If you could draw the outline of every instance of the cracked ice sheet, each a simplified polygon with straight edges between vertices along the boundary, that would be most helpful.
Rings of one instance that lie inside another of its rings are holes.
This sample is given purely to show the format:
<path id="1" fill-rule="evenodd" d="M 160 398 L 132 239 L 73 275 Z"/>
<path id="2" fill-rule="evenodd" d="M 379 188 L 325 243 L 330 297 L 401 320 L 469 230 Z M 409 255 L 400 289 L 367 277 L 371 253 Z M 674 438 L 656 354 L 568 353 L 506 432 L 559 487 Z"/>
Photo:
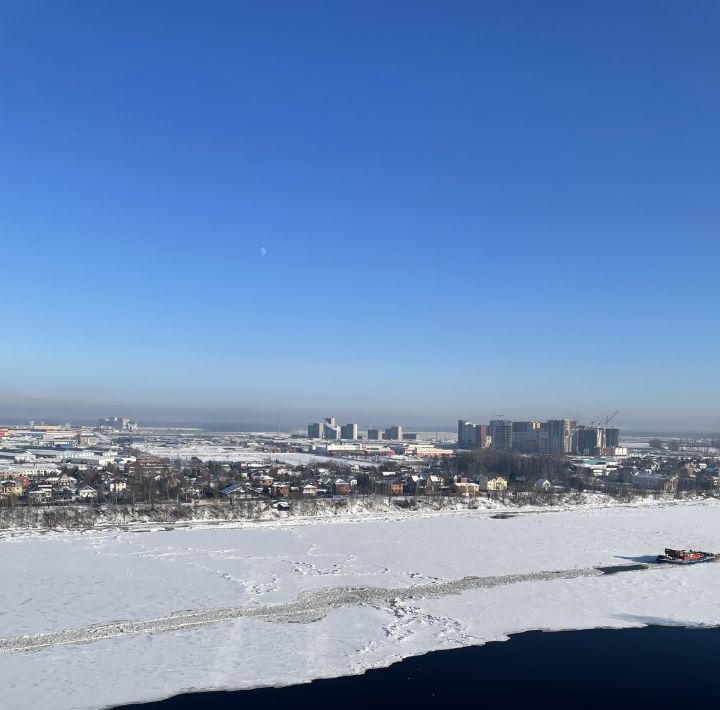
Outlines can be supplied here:
<path id="1" fill-rule="evenodd" d="M 18 538 L 0 543 L 4 574 L 0 594 L 0 634 L 37 633 L 120 619 L 137 620 L 162 616 L 177 610 L 272 603 L 293 600 L 301 590 L 343 586 L 405 586 L 472 575 L 498 575 L 628 562 L 621 558 L 648 555 L 667 545 L 720 550 L 720 507 L 698 505 L 636 510 L 618 509 L 548 513 L 496 521 L 481 514 L 256 530 L 183 530 L 140 534 L 109 532 Z M 291 683 L 356 672 L 430 650 L 495 640 L 522 630 L 627 626 L 654 622 L 720 624 L 720 606 L 713 591 L 720 582 L 720 563 L 684 568 L 669 568 L 603 577 L 529 582 L 432 599 L 390 600 L 378 609 L 366 606 L 337 609 L 311 624 L 277 624 L 241 618 L 197 630 L 111 639 L 81 646 L 60 646 L 36 652 L 0 655 L 0 675 L 8 708 L 89 708 L 162 697 L 189 689 L 232 688 Z"/>

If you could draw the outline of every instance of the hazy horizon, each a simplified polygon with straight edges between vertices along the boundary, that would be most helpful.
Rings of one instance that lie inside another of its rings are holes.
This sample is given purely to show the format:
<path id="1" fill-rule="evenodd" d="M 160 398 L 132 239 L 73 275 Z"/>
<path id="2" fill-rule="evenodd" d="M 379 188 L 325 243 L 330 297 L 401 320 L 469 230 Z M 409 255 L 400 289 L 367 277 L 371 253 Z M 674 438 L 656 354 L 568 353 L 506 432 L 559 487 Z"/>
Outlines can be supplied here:
<path id="1" fill-rule="evenodd" d="M 281 431 L 291 431 L 305 427 L 308 423 L 320 421 L 326 416 L 335 416 L 339 423 L 354 422 L 364 427 L 384 427 L 398 423 L 410 431 L 413 427 L 420 430 L 451 432 L 456 430 L 458 418 L 484 424 L 501 414 L 503 418 L 517 421 L 580 417 L 580 422 L 601 424 L 614 411 L 554 411 L 549 408 L 531 412 L 525 410 L 497 412 L 491 410 L 442 414 L 430 411 L 420 415 L 400 410 L 354 410 L 345 406 L 318 410 L 285 408 L 274 410 L 253 407 L 217 408 L 138 406 L 123 404 L 99 404 L 27 401 L 14 407 L 0 397 L 0 423 L 21 423 L 29 420 L 55 422 L 73 421 L 91 423 L 108 416 L 118 416 L 137 420 L 141 426 L 166 425 L 194 425 L 251 424 L 263 430 L 272 431 L 279 427 Z M 609 425 L 634 434 L 695 434 L 720 432 L 720 426 L 711 420 L 696 419 L 683 426 L 674 426 L 661 418 L 643 418 L 618 412 Z"/>

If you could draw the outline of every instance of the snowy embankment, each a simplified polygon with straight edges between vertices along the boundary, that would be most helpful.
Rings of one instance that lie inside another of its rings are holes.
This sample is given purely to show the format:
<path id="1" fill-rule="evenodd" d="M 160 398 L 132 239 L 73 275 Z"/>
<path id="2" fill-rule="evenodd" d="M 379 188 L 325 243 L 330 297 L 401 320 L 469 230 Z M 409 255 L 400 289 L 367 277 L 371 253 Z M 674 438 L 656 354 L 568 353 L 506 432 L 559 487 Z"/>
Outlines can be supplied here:
<path id="1" fill-rule="evenodd" d="M 90 506 L 86 505 L 0 508 L 0 531 L 16 531 L 124 526 L 142 523 L 173 524 L 274 521 L 324 517 L 371 516 L 390 514 L 412 514 L 429 512 L 466 510 L 470 507 L 489 509 L 508 508 L 502 501 L 485 500 L 474 502 L 458 498 L 436 498 L 416 499 L 390 498 L 383 496 L 354 496 L 345 498 L 325 499 L 291 500 L 288 511 L 272 506 L 278 501 L 238 501 L 231 503 L 227 500 L 189 504 L 150 504 Z"/>
<path id="2" fill-rule="evenodd" d="M 683 568 L 654 565 L 651 559 L 666 546 L 720 550 L 720 504 L 708 502 L 639 507 L 587 508 L 500 518 L 481 510 L 414 515 L 272 521 L 228 527 L 54 532 L 13 536 L 0 541 L 5 574 L 0 589 L 0 676 L 3 682 L 3 706 L 15 708 L 94 708 L 158 698 L 193 689 L 224 689 L 304 682 L 314 678 L 356 673 L 430 650 L 489 642 L 526 630 L 637 626 L 650 623 L 720 625 L 720 604 L 715 593 L 720 580 L 720 563 Z M 621 573 L 605 575 L 600 567 L 625 565 Z"/>
<path id="3" fill-rule="evenodd" d="M 185 525 L 290 521 L 360 517 L 412 516 L 469 510 L 506 512 L 533 512 L 541 510 L 630 506 L 638 507 L 682 504 L 715 499 L 704 497 L 676 499 L 671 495 L 618 498 L 599 493 L 578 493 L 551 495 L 529 493 L 496 497 L 461 498 L 457 497 L 396 497 L 356 495 L 342 498 L 299 500 L 292 500 L 288 511 L 273 506 L 273 501 L 210 502 L 193 504 L 150 504 L 93 506 L 82 505 L 0 508 L 0 538 L 4 533 L 83 528 L 127 527 L 140 524 Z"/>

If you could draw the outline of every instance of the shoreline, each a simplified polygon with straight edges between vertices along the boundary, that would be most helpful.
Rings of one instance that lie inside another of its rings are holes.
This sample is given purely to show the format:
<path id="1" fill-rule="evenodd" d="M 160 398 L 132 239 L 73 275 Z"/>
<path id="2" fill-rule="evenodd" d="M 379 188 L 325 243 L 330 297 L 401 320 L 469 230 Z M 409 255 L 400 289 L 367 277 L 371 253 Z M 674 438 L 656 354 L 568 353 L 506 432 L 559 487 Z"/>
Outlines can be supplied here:
<path id="1" fill-rule="evenodd" d="M 0 527 L 0 540 L 26 535 L 46 535 L 51 533 L 90 532 L 137 532 L 210 529 L 251 529 L 333 524 L 340 523 L 354 524 L 458 515 L 490 515 L 507 513 L 510 517 L 543 513 L 553 513 L 576 510 L 641 509 L 701 505 L 720 505 L 720 497 L 704 495 L 679 498 L 673 496 L 661 497 L 637 497 L 631 500 L 623 500 L 597 493 L 583 493 L 570 495 L 566 499 L 542 505 L 532 504 L 515 504 L 494 499 L 470 499 L 454 498 L 426 499 L 412 498 L 351 501 L 347 499 L 318 501 L 330 511 L 297 515 L 284 513 L 267 507 L 259 515 L 220 517 L 203 517 L 175 520 L 148 517 L 148 513 L 165 507 L 135 506 L 131 513 L 134 519 L 116 520 L 92 524 L 48 525 L 29 527 Z M 69 506 L 65 508 L 40 508 L 35 510 L 46 511 L 60 510 L 87 513 L 89 508 L 78 506 Z M 227 507 L 222 505 L 213 510 L 210 503 L 197 508 L 197 512 L 227 512 Z M 411 508 L 396 504 L 400 499 L 420 502 L 420 508 Z M 110 511 L 110 517 L 127 516 L 127 512 L 120 507 Z M 105 509 L 90 509 L 94 514 L 105 514 Z M 168 506 L 165 510 L 171 512 L 175 507 Z M 357 505 L 341 505 L 347 501 Z M 0 514 L 14 509 L 3 509 Z"/>

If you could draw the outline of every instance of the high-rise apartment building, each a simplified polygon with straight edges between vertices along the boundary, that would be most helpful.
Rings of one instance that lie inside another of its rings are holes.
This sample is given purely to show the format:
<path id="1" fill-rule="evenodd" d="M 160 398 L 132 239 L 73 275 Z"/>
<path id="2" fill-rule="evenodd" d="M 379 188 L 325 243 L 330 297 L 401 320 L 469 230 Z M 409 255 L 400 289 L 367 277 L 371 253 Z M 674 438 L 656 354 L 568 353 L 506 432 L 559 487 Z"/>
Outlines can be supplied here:
<path id="1" fill-rule="evenodd" d="M 540 423 L 540 428 L 536 431 L 537 443 L 537 451 L 541 453 L 548 453 L 548 434 L 547 423 Z"/>
<path id="2" fill-rule="evenodd" d="M 397 441 L 402 440 L 403 436 L 403 426 L 394 425 L 385 429 L 384 438 L 387 440 Z"/>
<path id="3" fill-rule="evenodd" d="M 354 423 L 349 423 L 341 426 L 340 438 L 344 440 L 356 440 L 358 437 L 358 425 Z"/>
<path id="4" fill-rule="evenodd" d="M 476 437 L 475 424 L 472 422 L 468 421 L 462 420 L 458 420 L 458 447 L 465 447 L 469 448 L 475 446 Z"/>
<path id="5" fill-rule="evenodd" d="M 382 434 L 380 430 L 378 429 L 369 429 L 368 432 L 368 440 L 374 441 L 378 441 L 382 439 Z"/>
<path id="6" fill-rule="evenodd" d="M 611 448 L 616 448 L 620 446 L 620 430 L 617 428 L 605 428 L 605 446 Z"/>
<path id="7" fill-rule="evenodd" d="M 577 453 L 594 456 L 599 454 L 600 450 L 605 447 L 605 430 L 599 427 L 589 426 L 582 426 L 577 428 L 575 435 L 576 443 L 574 447 Z"/>
<path id="8" fill-rule="evenodd" d="M 463 420 L 458 420 L 458 448 L 485 448 L 487 444 L 488 430 L 487 425 L 482 425 Z"/>
<path id="9" fill-rule="evenodd" d="M 491 441 L 492 439 L 491 448 L 499 450 L 512 450 L 512 437 L 513 425 L 511 421 L 498 419 L 499 420 L 492 420 L 489 425 Z"/>
<path id="10" fill-rule="evenodd" d="M 326 417 L 322 423 L 314 423 L 308 424 L 308 437 L 313 438 L 331 440 L 340 440 L 340 427 L 336 425 L 334 417 Z"/>
<path id="11" fill-rule="evenodd" d="M 335 419 L 331 417 L 325 419 L 323 426 L 323 438 L 327 440 L 340 440 L 340 427 L 335 424 Z"/>
<path id="12" fill-rule="evenodd" d="M 548 453 L 566 454 L 571 452 L 573 448 L 573 435 L 575 427 L 575 421 L 566 419 L 550 420 L 546 423 L 547 433 L 547 447 Z"/>
<path id="13" fill-rule="evenodd" d="M 100 419 L 98 424 L 100 428 L 107 428 L 124 431 L 136 431 L 138 427 L 137 423 L 127 418 L 122 418 L 114 416 L 109 418 Z"/>
<path id="14" fill-rule="evenodd" d="M 490 443 L 489 427 L 485 424 L 475 424 L 476 444 L 478 448 L 484 449 L 489 447 Z"/>
<path id="15" fill-rule="evenodd" d="M 538 442 L 538 435 L 542 425 L 537 421 L 512 422 L 512 448 L 518 450 L 528 452 L 537 451 L 539 447 Z"/>

